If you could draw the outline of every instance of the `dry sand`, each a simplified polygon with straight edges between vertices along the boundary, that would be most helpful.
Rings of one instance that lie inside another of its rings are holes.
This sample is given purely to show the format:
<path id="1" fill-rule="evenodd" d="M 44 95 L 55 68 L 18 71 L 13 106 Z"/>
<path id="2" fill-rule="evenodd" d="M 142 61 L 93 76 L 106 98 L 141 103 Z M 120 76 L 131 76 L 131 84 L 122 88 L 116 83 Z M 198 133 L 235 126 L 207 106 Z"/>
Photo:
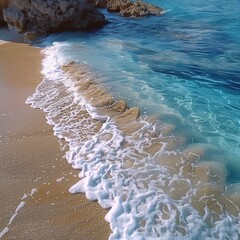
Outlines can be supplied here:
<path id="1" fill-rule="evenodd" d="M 46 120 L 44 114 L 39 110 L 33 109 L 25 103 L 26 98 L 34 92 L 36 85 L 41 81 L 40 67 L 41 56 L 40 50 L 20 43 L 7 43 L 1 42 L 0 45 L 0 232 L 9 227 L 9 231 L 1 238 L 4 239 L 32 240 L 55 239 L 72 240 L 70 239 L 87 240 L 94 239 L 103 240 L 107 239 L 110 233 L 109 224 L 103 219 L 107 211 L 103 209 L 95 202 L 89 202 L 84 195 L 73 195 L 68 192 L 69 187 L 78 180 L 77 176 L 78 172 L 72 169 L 63 157 L 63 153 L 60 148 L 57 138 L 53 136 L 52 128 L 46 124 Z M 16 208 L 23 200 L 26 204 L 14 215 Z M 12 217 L 13 222 L 9 225 L 8 224 Z M 2 37 L 0 30 L 0 38 L 4 40 Z"/>

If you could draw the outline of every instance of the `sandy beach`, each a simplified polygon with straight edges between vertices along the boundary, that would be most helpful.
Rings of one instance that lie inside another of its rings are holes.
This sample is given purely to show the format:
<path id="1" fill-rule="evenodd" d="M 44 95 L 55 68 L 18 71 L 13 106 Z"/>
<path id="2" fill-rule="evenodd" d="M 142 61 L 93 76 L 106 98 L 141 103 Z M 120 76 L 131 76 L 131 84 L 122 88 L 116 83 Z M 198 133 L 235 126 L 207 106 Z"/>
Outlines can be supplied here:
<path id="1" fill-rule="evenodd" d="M 39 49 L 27 45 L 22 43 L 6 43 L 9 39 L 1 38 L 4 34 L 0 31 L 0 37 L 3 41 L 0 42 L 0 165 L 0 238 L 5 239 L 29 239 L 34 240 L 41 239 L 72 239 L 85 240 L 96 239 L 103 240 L 107 239 L 110 233 L 109 224 L 103 219 L 107 212 L 103 209 L 95 202 L 91 202 L 86 199 L 84 195 L 76 194 L 70 194 L 68 190 L 78 179 L 77 175 L 79 172 L 71 168 L 63 157 L 64 153 L 61 148 L 57 138 L 53 136 L 52 127 L 46 124 L 45 115 L 39 110 L 33 109 L 25 103 L 26 98 L 33 93 L 37 85 L 41 80 L 42 77 L 40 73 L 42 56 Z"/>

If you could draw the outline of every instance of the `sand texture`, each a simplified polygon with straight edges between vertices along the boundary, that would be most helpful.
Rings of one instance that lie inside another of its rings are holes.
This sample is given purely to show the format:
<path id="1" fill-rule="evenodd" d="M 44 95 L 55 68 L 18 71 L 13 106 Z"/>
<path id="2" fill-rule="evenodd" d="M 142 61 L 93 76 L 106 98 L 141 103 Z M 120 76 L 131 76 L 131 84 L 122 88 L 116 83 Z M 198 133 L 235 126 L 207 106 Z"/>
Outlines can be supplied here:
<path id="1" fill-rule="evenodd" d="M 71 194 L 67 191 L 78 179 L 77 174 L 66 161 L 63 157 L 64 152 L 60 150 L 60 145 L 56 137 L 53 136 L 52 127 L 46 124 L 46 120 L 44 114 L 39 110 L 33 109 L 25 103 L 26 98 L 33 93 L 36 86 L 40 81 L 42 77 L 40 73 L 41 66 L 40 62 L 41 58 L 40 50 L 20 43 L 13 43 L 3 44 L 0 45 L 0 167 L 0 233 L 2 232 L 2 239 L 16 239 L 21 240 L 32 239 L 36 240 L 49 239 L 76 239 L 81 240 L 100 239 L 107 239 L 110 234 L 110 230 L 108 224 L 104 219 L 107 210 L 101 209 L 97 202 L 89 202 L 84 195 L 75 194 Z M 3 230 L 9 231 L 3 236 Z"/>

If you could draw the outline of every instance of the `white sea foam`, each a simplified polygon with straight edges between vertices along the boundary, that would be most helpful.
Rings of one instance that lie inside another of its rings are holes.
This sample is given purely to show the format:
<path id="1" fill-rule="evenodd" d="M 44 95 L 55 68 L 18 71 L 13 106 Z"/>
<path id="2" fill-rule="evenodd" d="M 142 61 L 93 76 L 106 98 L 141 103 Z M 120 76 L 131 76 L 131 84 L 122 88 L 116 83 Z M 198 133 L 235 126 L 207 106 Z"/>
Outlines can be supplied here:
<path id="1" fill-rule="evenodd" d="M 9 233 L 9 228 L 7 227 L 5 227 L 3 231 L 0 232 L 0 238 L 2 238 L 8 231 Z"/>
<path id="2" fill-rule="evenodd" d="M 239 206 L 230 202 L 239 199 L 239 195 L 229 195 L 225 192 L 225 172 L 223 166 L 212 161 L 203 163 L 198 161 L 205 155 L 207 148 L 195 144 L 187 147 L 181 147 L 185 141 L 184 136 L 173 135 L 171 129 L 175 128 L 163 122 L 151 122 L 145 117 L 141 117 L 137 120 L 121 126 L 117 125 L 115 120 L 105 115 L 101 115 L 83 96 L 78 90 L 78 80 L 72 78 L 63 71 L 61 66 L 69 61 L 60 53 L 66 43 L 56 43 L 42 51 L 46 55 L 43 64 L 44 81 L 37 87 L 35 92 L 26 102 L 36 108 L 40 108 L 47 113 L 48 124 L 53 125 L 55 135 L 66 140 L 69 145 L 69 150 L 66 154 L 67 161 L 75 168 L 81 170 L 80 181 L 70 188 L 70 193 L 84 192 L 89 200 L 97 200 L 103 208 L 111 208 L 105 218 L 110 224 L 112 232 L 109 238 L 113 240 L 122 239 L 192 239 L 222 239 L 239 239 L 240 219 Z M 82 70 L 82 79 L 94 78 L 87 68 Z M 129 129 L 137 129 L 129 134 Z"/>
<path id="3" fill-rule="evenodd" d="M 13 215 L 11 216 L 9 221 L 7 225 L 0 233 L 0 239 L 7 233 L 9 232 L 10 228 L 10 226 L 13 222 L 17 216 L 20 210 L 25 206 L 26 202 L 22 200 L 29 198 L 28 197 L 30 196 L 31 198 L 35 193 L 36 191 L 37 193 L 37 189 L 35 188 L 33 188 L 30 193 L 24 193 L 22 199 L 21 197 L 21 201 L 16 208 Z"/>
<path id="4" fill-rule="evenodd" d="M 9 221 L 8 225 L 12 224 L 13 221 L 16 217 L 21 208 L 23 208 L 25 204 L 24 200 L 23 202 L 22 200 L 17 207 L 14 214 L 12 215 Z"/>
<path id="5" fill-rule="evenodd" d="M 56 179 L 56 182 L 61 183 L 59 182 L 63 182 L 61 181 L 66 177 L 63 177 Z"/>
<path id="6" fill-rule="evenodd" d="M 37 189 L 35 188 L 33 188 L 30 193 L 30 197 L 32 197 L 37 191 Z"/>
<path id="7" fill-rule="evenodd" d="M 9 232 L 10 228 L 9 230 L 9 226 L 13 223 L 14 220 L 17 216 L 20 210 L 24 207 L 25 203 L 24 201 L 21 201 L 15 210 L 14 214 L 11 216 L 9 221 L 7 225 L 0 233 L 0 238 L 2 238 L 5 234 Z M 25 198 L 25 194 L 24 193 L 23 199 Z"/>

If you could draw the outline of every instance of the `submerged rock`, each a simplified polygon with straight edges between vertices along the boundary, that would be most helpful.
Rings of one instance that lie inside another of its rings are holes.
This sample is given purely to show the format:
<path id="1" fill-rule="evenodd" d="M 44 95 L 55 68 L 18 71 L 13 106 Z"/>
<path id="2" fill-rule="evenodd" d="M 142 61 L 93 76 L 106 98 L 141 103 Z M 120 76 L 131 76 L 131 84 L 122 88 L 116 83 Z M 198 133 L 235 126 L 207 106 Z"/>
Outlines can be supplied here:
<path id="1" fill-rule="evenodd" d="M 13 29 L 21 33 L 31 32 L 32 37 L 34 33 L 37 36 L 56 31 L 72 30 L 76 30 L 93 28 L 102 26 L 106 23 L 104 15 L 96 9 L 93 5 L 89 3 L 84 0 L 44 0 L 12 0 L 8 7 L 3 10 L 4 19 L 7 23 L 10 29 Z"/>

